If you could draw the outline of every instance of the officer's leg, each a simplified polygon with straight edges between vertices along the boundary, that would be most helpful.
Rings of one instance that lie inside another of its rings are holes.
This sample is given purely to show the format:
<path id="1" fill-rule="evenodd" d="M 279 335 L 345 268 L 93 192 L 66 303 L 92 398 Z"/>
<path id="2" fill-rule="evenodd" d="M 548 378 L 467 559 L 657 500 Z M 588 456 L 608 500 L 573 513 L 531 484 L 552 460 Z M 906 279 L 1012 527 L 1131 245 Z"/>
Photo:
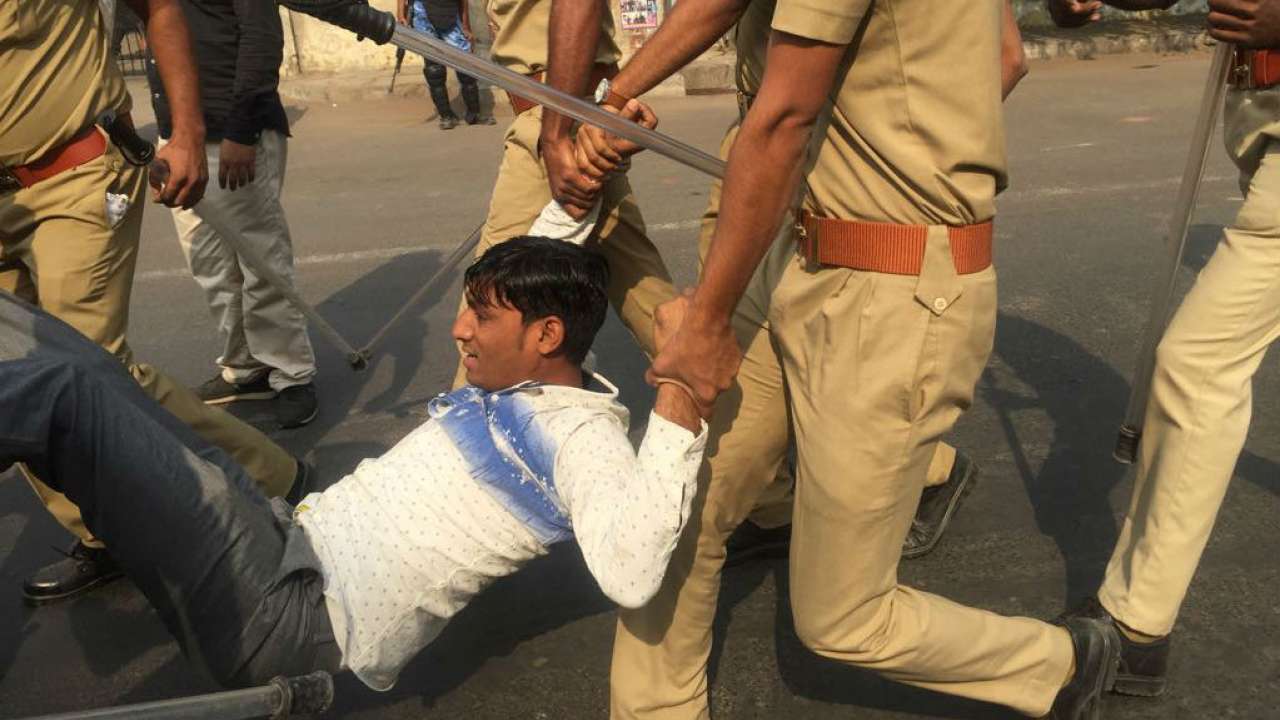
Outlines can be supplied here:
<path id="1" fill-rule="evenodd" d="M 82 509 L 87 522 L 111 547 L 116 558 L 143 591 L 190 657 L 204 663 L 224 683 L 247 683 L 264 679 L 261 675 L 309 670 L 320 656 L 307 650 L 326 638 L 323 609 L 298 600 L 318 595 L 303 586 L 320 582 L 315 570 L 287 576 L 280 573 L 285 551 L 285 533 L 247 476 L 222 452 L 204 442 L 145 396 L 117 364 L 95 362 L 97 349 L 82 339 L 51 350 L 41 333 L 59 329 L 52 320 L 6 302 L 0 309 L 0 332 L 8 349 L 16 326 L 33 322 L 32 346 L 24 357 L 0 360 L 0 467 L 25 461 L 52 486 L 66 493 Z M 250 665 L 266 646 L 290 644 L 298 656 L 273 668 Z"/>
<path id="2" fill-rule="evenodd" d="M 945 228 L 930 228 L 924 268 L 920 278 L 828 268 L 811 272 L 796 258 L 774 294 L 769 318 L 781 350 L 797 442 L 797 498 L 791 561 L 791 597 L 797 633 L 806 646 L 826 657 L 875 670 L 892 679 L 956 695 L 1007 705 L 1033 717 L 1046 713 L 1069 674 L 1073 656 L 1072 641 L 1065 630 L 1034 619 L 1005 617 L 960 605 L 898 584 L 896 571 L 903 540 L 917 505 L 934 446 L 969 402 L 991 348 L 996 315 L 994 270 L 957 277 Z"/>
<path id="3" fill-rule="evenodd" d="M 134 359 L 125 337 L 145 192 L 144 171 L 126 164 L 116 147 L 109 143 L 103 156 L 41 183 L 39 187 L 16 192 L 6 212 L 20 209 L 30 225 L 24 242 L 5 250 L 33 269 L 40 306 L 128 364 Z M 146 365 L 134 369 L 139 379 L 152 378 L 143 385 L 172 413 L 227 450 L 268 493 L 282 494 L 292 485 L 298 468 L 293 458 L 266 437 L 226 413 L 203 406 L 193 394 Z M 64 526 L 77 529 L 76 515 L 64 507 L 60 512 Z M 41 491 L 41 496 L 59 500 L 58 496 Z"/>
<path id="4" fill-rule="evenodd" d="M 789 426 L 782 373 L 765 321 L 769 292 L 783 260 L 792 253 L 790 246 L 779 246 L 763 261 L 733 319 L 737 340 L 746 352 L 732 388 L 718 399 L 711 422 L 710 437 L 691 518 L 678 544 L 658 595 L 645 608 L 621 611 L 615 639 L 611 677 L 611 713 L 614 718 L 701 718 L 708 713 L 707 667 L 727 537 L 751 511 L 761 493 L 775 479 L 789 446 Z"/>
<path id="5" fill-rule="evenodd" d="M 1266 352 L 1280 332 L 1280 142 L 1271 141 L 1249 185 L 1243 206 L 1175 315 L 1158 350 L 1132 499 L 1098 599 L 1126 627 L 1149 636 L 1169 634 L 1207 541 L 1247 435 L 1251 412 L 1252 380 Z"/>
<path id="6" fill-rule="evenodd" d="M 474 77 L 458 72 L 457 76 L 459 81 L 460 91 L 465 107 L 465 119 L 468 125 L 480 124 L 494 124 L 493 116 L 484 114 L 482 110 L 478 83 Z M 443 39 L 451 46 L 463 52 L 470 53 L 473 45 L 463 33 L 459 22 L 455 22 L 449 29 L 441 34 Z"/>
<path id="7" fill-rule="evenodd" d="M 456 126 L 458 120 L 451 107 L 447 85 L 447 73 L 446 66 L 429 60 L 424 60 L 424 74 L 430 95 L 438 113 L 439 123 L 442 129 L 451 129 Z"/>

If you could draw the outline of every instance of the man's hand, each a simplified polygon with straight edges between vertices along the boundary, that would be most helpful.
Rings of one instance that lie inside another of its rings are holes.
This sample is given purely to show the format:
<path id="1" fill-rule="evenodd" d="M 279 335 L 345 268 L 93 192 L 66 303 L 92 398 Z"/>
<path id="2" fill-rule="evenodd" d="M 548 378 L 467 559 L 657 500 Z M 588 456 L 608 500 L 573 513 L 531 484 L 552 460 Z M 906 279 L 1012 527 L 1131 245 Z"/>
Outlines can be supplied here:
<path id="1" fill-rule="evenodd" d="M 575 156 L 575 145 L 572 139 L 566 137 L 561 140 L 539 142 L 540 149 L 547 172 L 548 180 L 552 196 L 573 219 L 580 220 L 586 216 L 594 204 L 595 200 L 603 186 L 601 181 L 586 176 L 580 172 Z"/>
<path id="2" fill-rule="evenodd" d="M 1208 24 L 1210 36 L 1217 40 L 1255 49 L 1280 47 L 1280 3 L 1275 0 L 1209 0 Z"/>
<path id="3" fill-rule="evenodd" d="M 167 206 L 189 209 L 199 202 L 203 196 L 208 177 L 207 160 L 203 143 L 183 139 L 175 134 L 174 138 L 156 152 L 156 161 L 164 161 L 168 168 L 168 175 L 161 186 L 153 192 L 153 200 Z"/>
<path id="4" fill-rule="evenodd" d="M 640 145 L 611 134 L 597 127 L 584 124 L 577 132 L 577 153 L 581 171 L 590 177 L 598 179 L 615 171 L 628 159 L 643 149 Z M 658 118 L 650 106 L 636 99 L 630 99 L 620 113 L 608 105 L 600 108 L 618 115 L 648 129 L 655 129 L 658 124 Z"/>
<path id="5" fill-rule="evenodd" d="M 227 139 L 223 139 L 220 146 L 219 161 L 219 187 L 233 191 L 254 181 L 255 177 L 256 155 L 256 148 L 252 145 L 246 145 Z"/>
<path id="6" fill-rule="evenodd" d="M 1060 27 L 1069 28 L 1080 27 L 1090 22 L 1100 20 L 1103 3 L 1099 0 L 1047 0 L 1048 10 L 1055 24 Z"/>
<path id="7" fill-rule="evenodd" d="M 742 352 L 728 323 L 702 318 L 686 297 L 665 304 L 684 303 L 682 322 L 674 334 L 665 340 L 646 375 L 646 379 L 653 385 L 658 377 L 680 380 L 691 388 L 695 394 L 699 414 L 704 418 L 710 418 L 717 395 L 729 388 L 741 362 Z M 658 317 L 655 321 L 655 342 L 660 331 Z"/>

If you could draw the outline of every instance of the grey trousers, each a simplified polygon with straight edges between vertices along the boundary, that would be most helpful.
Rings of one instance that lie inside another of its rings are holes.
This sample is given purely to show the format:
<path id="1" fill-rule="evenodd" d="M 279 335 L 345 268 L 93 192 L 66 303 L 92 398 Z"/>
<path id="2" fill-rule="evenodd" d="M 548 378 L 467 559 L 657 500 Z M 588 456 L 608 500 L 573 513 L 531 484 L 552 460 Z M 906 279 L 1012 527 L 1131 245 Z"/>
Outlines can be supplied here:
<path id="1" fill-rule="evenodd" d="M 264 130 L 256 146 L 255 181 L 233 191 L 210 182 L 201 203 L 189 210 L 171 209 L 181 248 L 194 278 L 202 289 L 224 345 L 217 361 L 224 381 L 245 384 L 267 373 L 270 385 L 276 392 L 291 386 L 310 383 L 316 373 L 316 363 L 304 316 L 273 284 L 247 264 L 234 244 L 218 235 L 202 218 L 202 206 L 213 205 L 241 231 L 242 237 L 275 272 L 292 283 L 294 275 L 294 254 L 289 226 L 280 199 L 287 166 L 287 138 L 277 130 Z M 211 174 L 216 178 L 221 146 L 215 142 L 205 145 Z"/>
<path id="2" fill-rule="evenodd" d="M 145 395 L 119 362 L 64 323 L 6 293 L 0 291 L 0 471 L 21 461 L 80 507 L 87 527 L 107 544 L 113 556 L 148 599 L 189 658 L 205 667 L 221 683 L 232 686 L 259 685 L 274 676 L 338 669 L 340 660 L 324 601 L 321 568 L 302 530 L 288 523 L 287 507 L 277 513 L 240 467 Z"/>

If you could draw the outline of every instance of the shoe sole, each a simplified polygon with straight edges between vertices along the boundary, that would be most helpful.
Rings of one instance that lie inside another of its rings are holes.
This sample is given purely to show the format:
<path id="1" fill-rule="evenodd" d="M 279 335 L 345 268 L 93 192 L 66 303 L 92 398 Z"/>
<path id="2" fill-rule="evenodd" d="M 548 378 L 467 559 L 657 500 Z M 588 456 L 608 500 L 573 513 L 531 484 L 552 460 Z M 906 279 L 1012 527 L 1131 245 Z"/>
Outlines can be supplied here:
<path id="1" fill-rule="evenodd" d="M 239 393 L 228 396 L 206 399 L 202 401 L 204 404 L 214 406 L 233 403 L 238 401 L 257 400 L 264 400 L 273 399 L 278 394 L 274 391 L 257 391 L 259 392 Z"/>
<path id="2" fill-rule="evenodd" d="M 919 548 L 902 552 L 902 559 L 918 559 L 932 552 L 940 542 L 946 531 L 952 517 L 965 498 L 977 484 L 977 479 L 979 468 L 977 464 L 971 461 L 968 472 L 959 479 L 961 487 L 947 508 L 939 524 L 938 530 L 928 544 Z"/>
<path id="3" fill-rule="evenodd" d="M 123 577 L 123 572 L 117 572 L 102 576 L 91 582 L 74 590 L 57 594 L 33 596 L 24 591 L 22 593 L 24 602 L 30 606 L 36 607 L 72 598 L 89 592 L 96 588 Z"/>

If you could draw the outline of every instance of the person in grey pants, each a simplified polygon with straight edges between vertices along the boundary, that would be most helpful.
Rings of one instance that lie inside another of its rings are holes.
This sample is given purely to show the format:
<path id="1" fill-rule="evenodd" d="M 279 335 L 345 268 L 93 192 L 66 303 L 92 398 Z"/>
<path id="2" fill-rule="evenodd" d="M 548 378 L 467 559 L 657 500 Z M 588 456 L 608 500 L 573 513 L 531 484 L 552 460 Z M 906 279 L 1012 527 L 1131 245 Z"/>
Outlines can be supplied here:
<path id="1" fill-rule="evenodd" d="M 314 420 L 319 407 L 313 381 L 317 366 L 304 317 L 270 281 L 245 261 L 246 252 L 255 254 L 278 275 L 292 284 L 294 267 L 293 242 L 281 199 L 287 164 L 289 122 L 277 90 L 284 37 L 276 4 L 247 0 L 181 0 L 199 70 L 200 96 L 206 130 L 205 147 L 210 170 L 218 182 L 210 182 L 201 203 L 189 209 L 173 208 L 172 213 L 179 242 L 194 279 L 201 288 L 223 344 L 216 374 L 195 390 L 203 401 L 214 406 L 241 400 L 272 400 L 279 426 L 292 429 Z M 152 62 L 148 74 L 161 145 L 166 144 L 171 128 L 169 102 Z M 212 211 L 239 230 L 240 240 L 220 236 L 206 219 Z"/>

